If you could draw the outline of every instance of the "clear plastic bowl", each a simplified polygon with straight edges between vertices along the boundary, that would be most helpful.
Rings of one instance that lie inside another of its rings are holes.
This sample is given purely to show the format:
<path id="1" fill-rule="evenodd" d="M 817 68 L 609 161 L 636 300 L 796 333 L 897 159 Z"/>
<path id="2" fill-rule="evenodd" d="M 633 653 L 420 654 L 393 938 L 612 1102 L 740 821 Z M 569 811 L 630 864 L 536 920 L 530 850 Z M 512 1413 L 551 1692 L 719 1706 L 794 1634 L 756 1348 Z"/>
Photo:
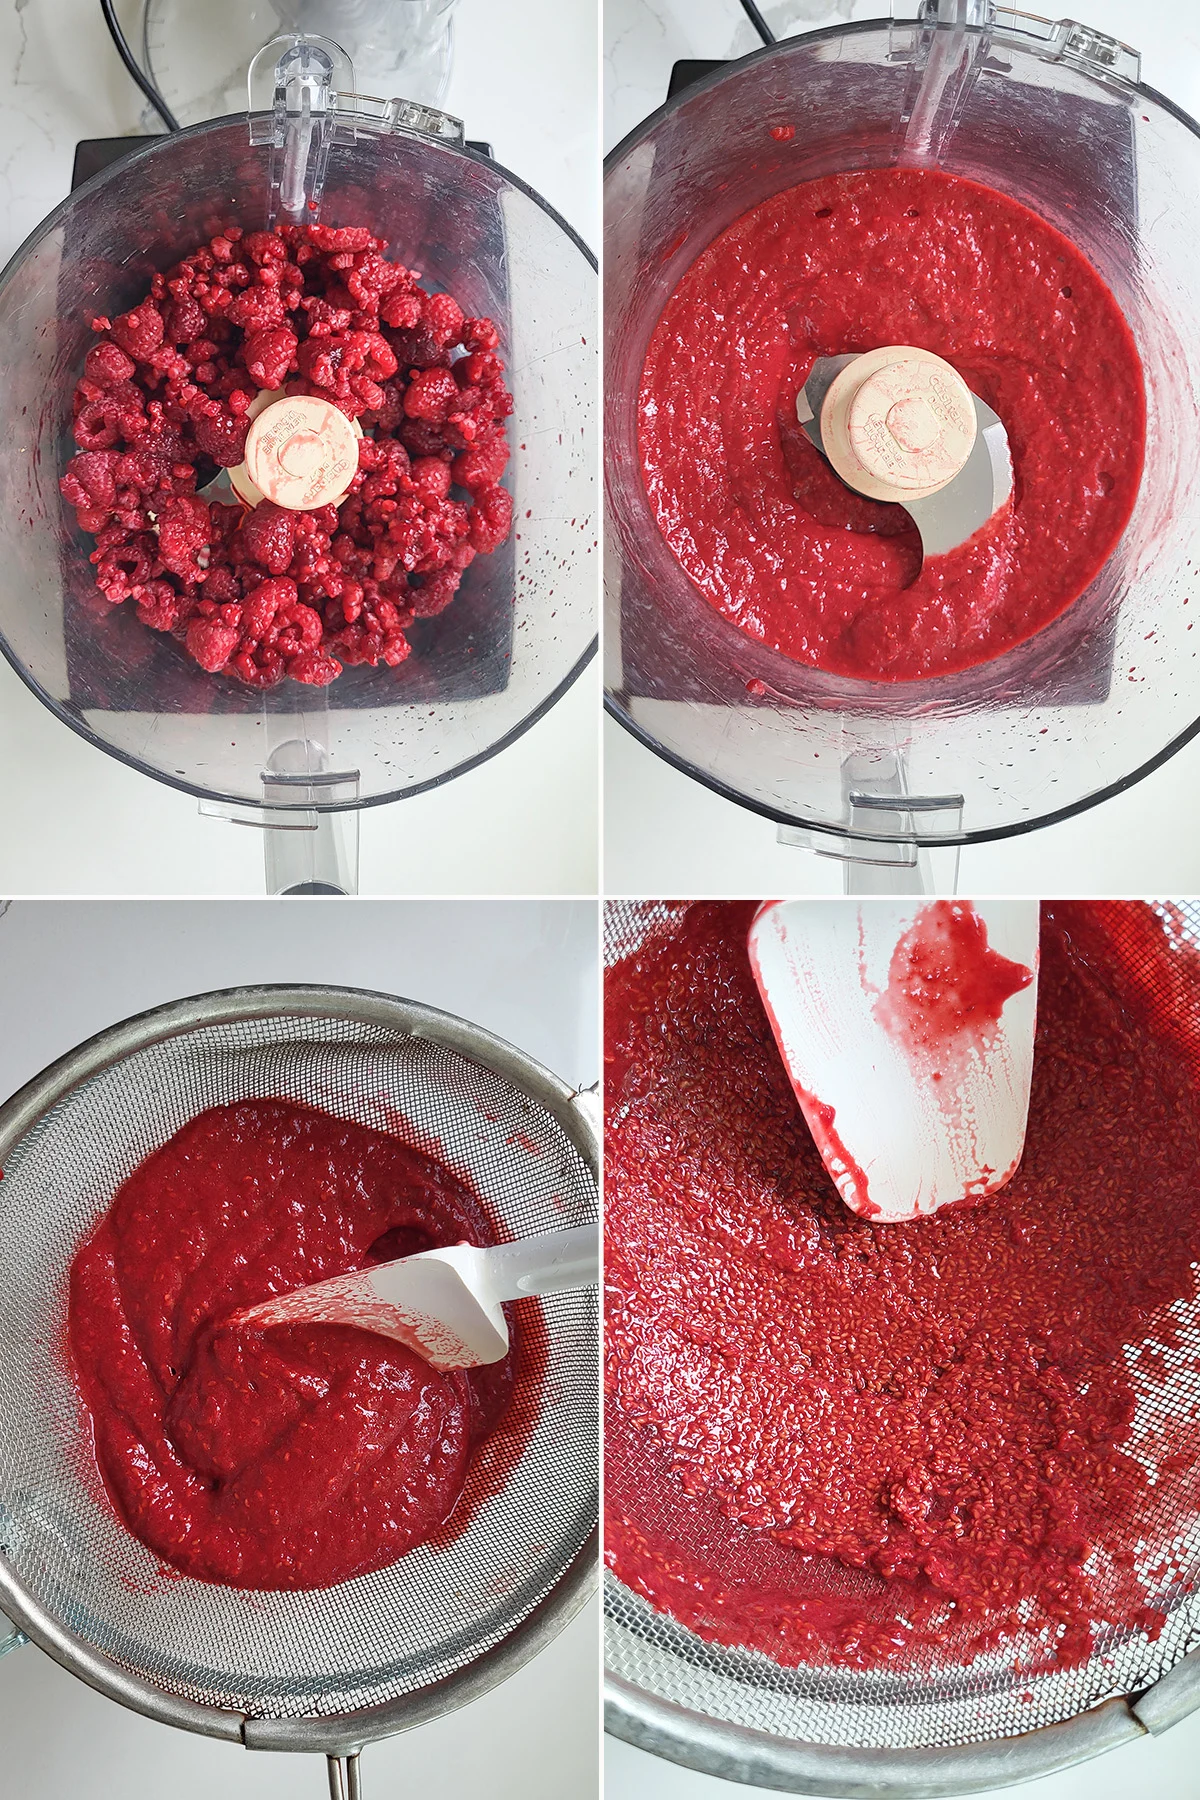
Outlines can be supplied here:
<path id="1" fill-rule="evenodd" d="M 597 299 L 594 259 L 564 221 L 519 180 L 480 154 L 410 134 L 366 132 L 331 146 L 321 215 L 328 224 L 367 223 L 429 287 L 450 289 L 469 313 L 496 319 L 516 409 L 509 423 L 515 537 L 493 555 L 476 559 L 447 612 L 413 629 L 413 653 L 399 669 L 348 668 L 329 690 L 307 691 L 289 681 L 262 695 L 202 672 L 171 637 L 146 630 L 124 606 L 97 620 L 79 601 L 92 588 L 91 539 L 77 529 L 57 482 L 71 454 L 72 392 L 91 342 L 90 317 L 124 311 L 146 293 L 151 278 L 228 222 L 253 230 L 267 224 L 270 147 L 250 145 L 246 116 L 207 123 L 148 143 L 77 190 L 30 236 L 0 278 L 0 533 L 0 649 L 40 699 L 86 740 L 151 776 L 221 805 L 280 808 L 280 794 L 264 795 L 263 774 L 278 747 L 297 741 L 321 746 L 324 767 L 347 777 L 316 801 L 307 789 L 300 804 L 322 810 L 382 803 L 434 787 L 498 752 L 544 713 L 572 682 L 594 651 Z"/>
<path id="2" fill-rule="evenodd" d="M 1134 783 L 1200 730 L 1200 432 L 1200 126 L 1137 80 L 1137 56 L 1096 33 L 1004 12 L 991 30 L 872 20 L 805 35 L 730 65 L 680 93 L 609 155 L 605 185 L 606 477 L 609 537 L 606 561 L 606 682 L 609 708 L 649 747 L 713 790 L 783 824 L 885 842 L 966 843 L 1004 837 L 1064 818 Z M 712 609 L 672 557 L 647 504 L 636 448 L 636 405 L 644 352 L 665 300 L 698 253 L 738 216 L 777 190 L 828 172 L 923 161 L 990 184 L 1039 212 L 1082 247 L 1112 288 L 1133 330 L 1144 362 L 1150 411 L 1146 463 L 1138 503 L 1119 547 L 1085 595 L 1047 628 L 992 662 L 960 674 L 900 685 L 848 680 L 805 667 L 754 641 Z M 862 794 L 905 796 L 873 814 L 857 803 Z M 794 126 L 790 142 L 772 141 L 769 126 Z"/>

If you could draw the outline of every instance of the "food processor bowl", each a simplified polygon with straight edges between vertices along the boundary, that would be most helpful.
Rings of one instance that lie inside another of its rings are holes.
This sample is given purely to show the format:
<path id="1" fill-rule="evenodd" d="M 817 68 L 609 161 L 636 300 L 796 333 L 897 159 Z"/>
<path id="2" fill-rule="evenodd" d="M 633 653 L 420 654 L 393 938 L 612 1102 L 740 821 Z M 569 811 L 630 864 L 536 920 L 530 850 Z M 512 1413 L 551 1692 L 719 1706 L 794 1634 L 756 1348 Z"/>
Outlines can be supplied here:
<path id="1" fill-rule="evenodd" d="M 399 669 L 349 667 L 330 689 L 316 691 L 287 680 L 263 695 L 202 671 L 172 637 L 141 627 L 129 606 L 97 614 L 82 602 L 93 591 L 92 540 L 77 529 L 57 483 L 72 453 L 72 397 L 97 315 L 114 316 L 144 297 L 152 278 L 228 223 L 259 230 L 269 224 L 276 143 L 269 114 L 217 120 L 148 142 L 74 192 L 26 241 L 0 277 L 0 418 L 8 448 L 0 459 L 0 649 L 40 700 L 86 740 L 135 768 L 214 805 L 276 816 L 292 807 L 318 813 L 382 803 L 435 787 L 495 754 L 537 720 L 569 686 L 594 651 L 597 298 L 594 259 L 566 223 L 521 180 L 461 143 L 461 124 L 427 108 L 337 93 L 334 101 L 320 216 L 327 224 L 366 224 L 431 289 L 449 289 L 470 315 L 494 318 L 516 408 L 508 426 L 515 530 L 507 543 L 473 563 L 449 609 L 411 630 L 412 654 Z"/>
<path id="2" fill-rule="evenodd" d="M 1200 473 L 1200 257 L 1193 223 L 1200 208 L 1200 126 L 1140 81 L 1137 53 L 1085 27 L 983 7 L 984 24 L 939 23 L 930 5 L 921 20 L 870 20 L 803 35 L 726 66 L 674 96 L 609 155 L 606 177 L 606 685 L 609 709 L 648 747 L 716 792 L 778 822 L 783 840 L 889 865 L 888 892 L 903 884 L 919 848 L 999 839 L 1065 818 L 1123 789 L 1154 769 L 1200 729 L 1200 516 L 1192 500 Z M 690 582 L 660 534 L 643 486 L 637 444 L 637 402 L 646 348 L 665 302 L 695 257 L 738 217 L 779 190 L 835 171 L 929 165 L 982 182 L 1033 209 L 1075 242 L 1105 278 L 1130 324 L 1144 365 L 1149 418 L 1145 467 L 1136 506 L 1119 546 L 1086 592 L 1050 625 L 993 660 L 963 672 L 904 684 L 846 679 L 792 661 L 721 617 Z"/>

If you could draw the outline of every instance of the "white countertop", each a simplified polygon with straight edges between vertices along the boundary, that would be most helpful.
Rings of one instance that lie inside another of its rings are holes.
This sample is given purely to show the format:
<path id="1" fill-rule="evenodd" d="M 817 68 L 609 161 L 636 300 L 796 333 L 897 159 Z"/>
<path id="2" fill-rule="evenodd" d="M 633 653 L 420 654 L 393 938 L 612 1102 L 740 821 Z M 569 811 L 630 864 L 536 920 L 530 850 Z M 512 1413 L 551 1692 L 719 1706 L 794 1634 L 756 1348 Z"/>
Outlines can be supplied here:
<path id="1" fill-rule="evenodd" d="M 652 754 L 609 718 L 605 722 L 605 892 L 626 894 L 753 895 L 767 893 L 841 893 L 841 865 L 776 843 L 774 824 L 714 795 Z M 1131 790 L 1063 824 L 962 852 L 958 892 L 1064 894 L 1191 893 L 1200 890 L 1200 835 L 1191 826 L 1200 778 L 1200 739 Z M 737 0 L 606 0 L 604 30 L 605 146 L 608 150 L 664 99 L 672 63 L 683 57 L 718 58 L 745 54 L 760 45 Z M 1024 0 L 1024 10 L 1058 17 L 1066 13 L 1135 46 L 1142 54 L 1143 80 L 1200 117 L 1200 15 L 1192 0 L 1085 0 L 1053 7 Z M 767 0 L 762 10 L 779 33 L 888 14 L 887 0 Z"/>
<path id="2" fill-rule="evenodd" d="M 574 1083 L 590 1083 L 599 1074 L 596 903 L 357 903 L 353 930 L 329 930 L 329 907 L 317 900 L 228 903 L 15 903 L 0 919 L 0 1097 L 6 1097 L 55 1058 L 108 1024 L 167 1000 L 243 982 L 316 981 L 380 989 L 456 1011 L 504 1036 Z M 319 1759 L 255 1753 L 150 1722 L 92 1691 L 31 1645 L 0 1659 L 0 1794 L 29 1800 L 109 1800 L 118 1793 L 196 1800 L 219 1793 L 226 1800 L 320 1800 L 328 1791 Z M 592 1800 L 598 1789 L 598 1613 L 595 1601 L 538 1657 L 485 1698 L 428 1726 L 366 1749 L 362 1763 L 366 1800 L 436 1795 L 438 1800 Z"/>
<path id="3" fill-rule="evenodd" d="M 84 743 L 43 708 L 5 664 L 0 662 L 0 766 L 9 772 L 0 797 L 0 893 L 258 894 L 264 891 L 260 834 L 197 815 L 197 801 L 136 773 Z M 599 717 L 597 672 L 592 666 L 542 721 L 503 753 L 440 790 L 361 815 L 362 893 L 583 893 L 595 891 Z M 491 142 L 497 158 L 550 200 L 595 251 L 599 235 L 595 0 L 459 1 L 454 65 L 444 107 L 465 119 L 468 135 Z M 96 0 L 14 0 L 0 8 L 0 265 L 68 191 L 75 145 L 81 139 L 153 130 L 141 97 L 112 50 Z M 132 41 L 141 12 L 135 0 L 118 0 Z"/>

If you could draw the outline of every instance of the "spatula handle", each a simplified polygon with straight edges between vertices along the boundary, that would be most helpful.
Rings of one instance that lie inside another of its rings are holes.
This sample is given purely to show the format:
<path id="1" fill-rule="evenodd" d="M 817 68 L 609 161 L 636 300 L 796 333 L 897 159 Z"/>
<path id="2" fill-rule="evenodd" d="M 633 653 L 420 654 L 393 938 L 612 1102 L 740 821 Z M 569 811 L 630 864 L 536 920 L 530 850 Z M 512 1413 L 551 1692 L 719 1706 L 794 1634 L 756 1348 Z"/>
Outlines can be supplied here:
<path id="1" fill-rule="evenodd" d="M 544 1294 L 581 1288 L 599 1282 L 599 1228 L 596 1223 L 519 1240 L 486 1251 L 487 1276 L 497 1301 L 509 1300 L 532 1294 Z"/>

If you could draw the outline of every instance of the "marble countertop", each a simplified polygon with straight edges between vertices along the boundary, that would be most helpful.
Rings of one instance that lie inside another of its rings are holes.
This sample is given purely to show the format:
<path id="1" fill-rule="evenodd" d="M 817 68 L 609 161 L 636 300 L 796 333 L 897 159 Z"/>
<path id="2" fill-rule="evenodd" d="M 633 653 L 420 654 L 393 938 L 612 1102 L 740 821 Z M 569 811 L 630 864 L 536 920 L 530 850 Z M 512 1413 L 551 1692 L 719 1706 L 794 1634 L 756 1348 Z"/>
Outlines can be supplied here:
<path id="1" fill-rule="evenodd" d="M 196 801 L 126 768 L 64 728 L 0 661 L 0 764 L 10 772 L 0 799 L 0 893 L 256 894 L 264 889 L 260 833 L 199 816 Z M 365 893 L 582 893 L 595 891 L 599 723 L 598 682 L 594 664 L 547 716 L 501 755 L 433 793 L 361 815 L 361 890 Z M 596 93 L 596 0 L 511 0 L 501 9 L 487 0 L 461 0 L 455 15 L 455 54 L 444 106 L 465 120 L 468 136 L 490 142 L 499 160 L 544 195 L 595 250 L 599 236 L 599 173 Z M 6 0 L 0 8 L 0 264 L 68 191 L 77 141 L 154 130 L 154 117 L 115 55 L 95 0 Z M 140 43 L 139 0 L 117 0 L 130 40 Z M 236 0 L 199 0 L 218 19 Z"/>

